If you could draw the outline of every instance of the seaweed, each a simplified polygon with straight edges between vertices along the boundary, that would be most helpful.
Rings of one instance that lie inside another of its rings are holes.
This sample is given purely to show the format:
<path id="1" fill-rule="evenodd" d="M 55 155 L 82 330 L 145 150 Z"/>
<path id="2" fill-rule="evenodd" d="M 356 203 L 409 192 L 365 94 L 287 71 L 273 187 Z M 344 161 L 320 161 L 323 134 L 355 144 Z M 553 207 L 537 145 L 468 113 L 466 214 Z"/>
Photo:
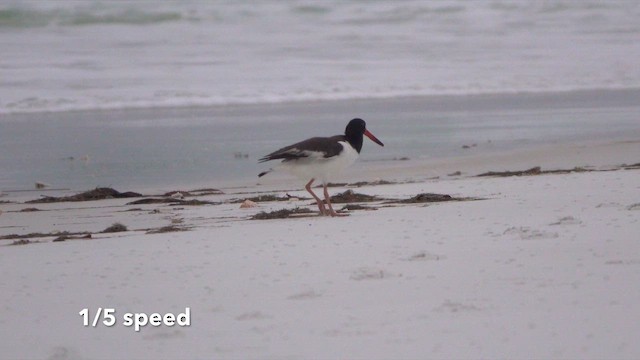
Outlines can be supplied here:
<path id="1" fill-rule="evenodd" d="M 261 212 L 256 214 L 249 219 L 254 220 L 262 220 L 277 219 L 281 219 L 288 218 L 294 215 L 305 215 L 314 214 L 316 213 L 306 208 L 299 208 L 297 207 L 293 209 L 285 209 L 269 212 Z"/>
<path id="2" fill-rule="evenodd" d="M 87 235 L 80 235 L 76 236 L 70 235 L 63 235 L 59 236 L 53 240 L 51 241 L 54 242 L 60 242 L 73 239 L 91 239 L 93 235 L 89 234 L 85 234 Z"/>
<path id="3" fill-rule="evenodd" d="M 523 176 L 531 176 L 547 174 L 564 174 L 578 172 L 586 172 L 595 171 L 597 170 L 582 168 L 584 167 L 575 167 L 572 169 L 543 170 L 542 170 L 540 166 L 536 166 L 526 170 L 520 171 L 505 171 L 499 172 L 493 171 L 485 172 L 475 176 L 480 177 L 500 177 Z"/>
<path id="4" fill-rule="evenodd" d="M 25 245 L 34 243 L 38 243 L 41 241 L 34 241 L 26 239 L 20 239 L 14 241 L 10 244 L 8 245 Z"/>
<path id="5" fill-rule="evenodd" d="M 88 232 L 77 232 L 61 231 L 63 232 L 41 233 L 31 233 L 22 235 L 16 234 L 12 234 L 8 235 L 0 236 L 0 240 L 8 240 L 28 238 L 52 237 L 56 236 L 60 237 L 61 236 L 85 236 L 91 234 Z"/>
<path id="6" fill-rule="evenodd" d="M 191 206 L 208 205 L 219 205 L 220 203 L 215 202 L 205 201 L 194 199 L 190 200 L 186 200 L 170 198 L 145 198 L 137 200 L 128 203 L 125 205 L 135 205 L 158 204 L 181 205 Z"/>
<path id="7" fill-rule="evenodd" d="M 213 195 L 220 195 L 225 193 L 219 189 L 211 188 L 201 188 L 203 189 L 198 189 L 186 191 L 180 190 L 168 192 L 162 195 L 170 197 L 179 194 L 184 197 L 204 196 Z"/>
<path id="8" fill-rule="evenodd" d="M 386 201 L 384 204 L 408 204 L 431 203 L 445 202 L 458 201 L 466 201 L 481 200 L 481 198 L 463 197 L 455 197 L 447 194 L 425 193 L 421 193 L 407 199 L 403 199 Z"/>
<path id="9" fill-rule="evenodd" d="M 339 194 L 331 196 L 330 200 L 332 204 L 350 203 L 361 202 L 371 202 L 385 200 L 376 196 L 358 193 L 354 192 L 355 191 L 349 189 Z"/>
<path id="10" fill-rule="evenodd" d="M 172 232 L 187 231 L 188 229 L 183 227 L 179 227 L 174 225 L 170 225 L 155 229 L 151 229 L 146 232 L 146 234 L 158 234 Z"/>
<path id="11" fill-rule="evenodd" d="M 108 233 L 123 232 L 128 231 L 127 227 L 124 225 L 120 223 L 115 223 L 113 224 L 102 231 L 102 233 Z"/>
<path id="12" fill-rule="evenodd" d="M 338 212 L 350 211 L 359 210 L 378 210 L 378 208 L 376 207 L 368 206 L 357 204 L 345 204 Z"/>
<path id="13" fill-rule="evenodd" d="M 286 201 L 288 201 L 292 198 L 289 196 L 281 197 L 273 194 L 270 194 L 266 195 L 260 195 L 253 197 L 239 199 L 233 199 L 228 202 L 232 204 L 242 203 L 247 200 L 249 200 L 257 203 L 260 202 Z"/>
<path id="14" fill-rule="evenodd" d="M 69 196 L 59 197 L 44 196 L 43 198 L 28 201 L 25 203 L 43 203 L 66 202 L 91 201 L 118 198 L 124 198 L 141 197 L 141 194 L 133 192 L 120 192 L 111 188 L 97 188 L 78 194 Z"/>
<path id="15" fill-rule="evenodd" d="M 425 193 L 420 193 L 408 199 L 400 200 L 396 202 L 401 203 L 420 203 L 441 202 L 459 200 L 447 194 Z"/>

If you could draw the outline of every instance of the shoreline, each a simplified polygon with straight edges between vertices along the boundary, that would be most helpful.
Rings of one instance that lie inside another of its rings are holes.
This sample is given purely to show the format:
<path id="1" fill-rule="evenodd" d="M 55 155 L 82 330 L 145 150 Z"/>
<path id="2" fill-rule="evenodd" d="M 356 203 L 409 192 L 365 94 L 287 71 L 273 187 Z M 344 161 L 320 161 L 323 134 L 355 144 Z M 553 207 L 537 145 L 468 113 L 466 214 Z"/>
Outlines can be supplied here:
<path id="1" fill-rule="evenodd" d="M 640 87 L 624 87 L 620 88 L 599 88 L 541 91 L 531 91 L 452 94 L 428 94 L 368 97 L 357 97 L 341 99 L 293 100 L 270 102 L 253 102 L 203 105 L 197 104 L 134 106 L 126 107 L 73 109 L 65 110 L 50 110 L 11 112 L 0 112 L 2 117 L 27 117 L 37 115 L 45 116 L 50 115 L 79 114 L 86 113 L 99 114 L 112 112 L 121 113 L 144 113 L 152 111 L 166 111 L 172 113 L 178 113 L 182 112 L 215 114 L 219 113 L 263 110 L 274 111 L 287 111 L 291 108 L 302 107 L 333 107 L 342 108 L 354 103 L 359 105 L 382 106 L 391 103 L 422 103 L 431 110 L 438 111 L 443 111 L 455 109 L 463 102 L 466 106 L 472 106 L 472 110 L 482 110 L 487 108 L 483 103 L 492 102 L 499 102 L 502 106 L 510 104 L 516 108 L 530 108 L 540 106 L 539 102 L 549 106 L 560 107 L 589 105 L 595 107 L 604 105 L 609 106 L 635 106 L 634 100 L 640 95 Z M 534 105 L 519 100 L 533 101 Z"/>
<path id="2" fill-rule="evenodd" d="M 488 173 L 517 173 L 536 168 L 544 174 L 548 172 L 621 171 L 628 167 L 636 168 L 640 162 L 640 138 L 633 137 L 629 140 L 595 140 L 532 146 L 507 152 L 470 152 L 466 155 L 441 158 L 385 161 L 360 161 L 344 171 L 343 175 L 331 182 L 330 187 L 340 189 L 356 189 L 378 185 L 401 186 L 405 184 L 423 184 L 427 190 L 432 185 L 437 188 L 437 184 L 443 182 L 472 181 L 481 177 Z M 30 203 L 42 198 L 68 197 L 103 188 L 117 192 L 138 194 L 132 198 L 161 197 L 174 192 L 187 192 L 202 193 L 205 198 L 222 199 L 223 202 L 234 196 L 253 196 L 250 194 L 302 194 L 306 194 L 302 182 L 290 174 L 276 172 L 267 177 L 229 181 L 183 183 L 158 187 L 148 186 L 144 188 L 114 188 L 101 186 L 90 189 L 41 189 L 7 190 L 0 194 L 0 205 L 13 209 L 26 206 Z M 83 204 L 96 202 L 83 200 L 78 202 L 62 202 L 58 201 L 46 202 L 44 206 L 55 208 L 66 204 L 71 207 L 77 206 L 84 208 Z M 182 198 L 177 198 L 174 205 L 178 205 Z M 110 201 L 108 197 L 95 201 Z M 352 186 L 359 183 L 363 185 Z"/>
<path id="3" fill-rule="evenodd" d="M 520 171 L 539 166 L 545 170 L 569 169 L 575 167 L 601 169 L 638 163 L 640 159 L 636 154 L 640 154 L 640 138 L 631 136 L 625 139 L 579 141 L 560 144 L 544 144 L 531 146 L 506 152 L 492 151 L 476 153 L 471 149 L 468 154 L 464 155 L 423 159 L 358 161 L 332 182 L 374 182 L 379 180 L 398 182 L 421 182 L 438 179 L 442 180 L 477 176 L 483 172 L 496 171 Z M 271 173 L 268 177 L 249 179 L 174 183 L 173 185 L 124 188 L 117 190 L 138 192 L 145 195 L 160 194 L 171 191 L 187 191 L 191 189 L 214 188 L 224 191 L 250 191 L 259 192 L 271 189 L 286 188 L 293 190 L 303 190 L 303 183 L 292 175 L 284 173 Z M 46 189 L 5 189 L 0 200 L 23 200 L 29 197 L 71 195 L 92 189 L 44 188 Z"/>
<path id="4" fill-rule="evenodd" d="M 633 125 L 640 108 L 636 100 L 640 95 L 640 90 L 624 90 L 494 96 L 417 97 L 241 106 L 165 109 L 141 109 L 126 111 L 99 111 L 2 116 L 6 122 L 6 134 L 0 134 L 0 165 L 15 169 L 14 174 L 5 174 L 0 190 L 28 189 L 35 182 L 47 183 L 56 188 L 69 188 L 76 192 L 101 185 L 141 192 L 148 188 L 173 190 L 172 187 L 214 187 L 251 186 L 259 182 L 254 176 L 265 168 L 256 162 L 266 152 L 308 134 L 331 135 L 344 127 L 345 120 L 355 116 L 367 119 L 372 130 L 390 145 L 381 150 L 365 147 L 360 160 L 343 175 L 346 179 L 360 176 L 360 181 L 389 176 L 386 168 L 398 170 L 396 176 L 442 176 L 458 171 L 464 172 L 471 158 L 486 163 L 511 152 L 524 154 L 557 145 L 596 141 L 634 140 L 640 138 L 640 129 Z M 526 166 L 546 166 L 547 159 L 541 161 Z M 520 164 L 512 160 L 511 169 L 520 168 Z M 55 134 L 56 143 L 47 134 Z M 16 140 L 30 133 L 26 140 Z M 391 161 L 405 158 L 409 161 Z M 485 161 L 480 154 L 487 154 Z"/>
<path id="5" fill-rule="evenodd" d="M 428 159 L 388 160 L 357 161 L 332 182 L 373 182 L 381 180 L 400 182 L 419 182 L 437 179 L 448 179 L 464 177 L 472 177 L 487 171 L 517 171 L 539 166 L 545 170 L 569 169 L 575 167 L 586 167 L 598 169 L 633 164 L 640 162 L 640 137 L 632 136 L 626 139 L 582 141 L 560 144 L 548 144 L 528 147 L 507 152 L 485 152 L 477 154 L 471 153 L 461 156 L 440 157 Z M 198 182 L 164 187 L 154 187 L 146 189 L 152 193 L 213 187 L 223 190 L 243 189 L 250 191 L 257 191 L 279 187 L 304 190 L 302 182 L 292 175 L 284 173 L 273 173 L 261 178 L 234 180 L 213 182 Z M 125 189 L 139 192 L 143 189 Z M 450 175 L 460 171 L 460 175 Z"/>

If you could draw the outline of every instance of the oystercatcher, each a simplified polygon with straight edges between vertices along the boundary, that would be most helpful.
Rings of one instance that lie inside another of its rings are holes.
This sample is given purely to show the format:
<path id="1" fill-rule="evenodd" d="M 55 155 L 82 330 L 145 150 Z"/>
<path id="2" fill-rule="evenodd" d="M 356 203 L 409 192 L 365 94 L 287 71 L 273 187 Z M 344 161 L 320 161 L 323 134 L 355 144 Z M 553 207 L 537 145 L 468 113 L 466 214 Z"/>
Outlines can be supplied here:
<path id="1" fill-rule="evenodd" d="M 282 159 L 281 164 L 275 168 L 285 170 L 308 182 L 305 188 L 313 197 L 316 201 L 321 215 L 339 216 L 332 207 L 327 188 L 328 180 L 354 162 L 358 157 L 363 145 L 363 134 L 382 147 L 385 145 L 366 129 L 366 124 L 364 120 L 357 118 L 350 121 L 346 127 L 344 135 L 338 135 L 330 137 L 315 137 L 284 147 L 261 158 L 259 162 Z M 324 195 L 328 209 L 324 205 L 323 201 L 312 191 L 311 186 L 315 180 L 323 181 Z M 257 175 L 260 177 L 274 170 L 273 168 Z"/>

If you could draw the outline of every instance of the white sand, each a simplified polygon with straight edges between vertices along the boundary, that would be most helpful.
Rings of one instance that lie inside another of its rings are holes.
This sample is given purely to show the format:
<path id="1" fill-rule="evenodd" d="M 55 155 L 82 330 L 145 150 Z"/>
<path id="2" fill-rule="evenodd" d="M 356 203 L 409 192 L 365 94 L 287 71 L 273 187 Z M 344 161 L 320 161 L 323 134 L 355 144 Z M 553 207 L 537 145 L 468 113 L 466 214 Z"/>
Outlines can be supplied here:
<path id="1" fill-rule="evenodd" d="M 556 149 L 554 158 L 518 156 L 513 164 L 497 156 L 451 165 L 432 174 L 415 171 L 414 177 L 442 176 L 414 183 L 357 188 L 357 192 L 404 199 L 422 192 L 444 193 L 464 197 L 481 197 L 487 200 L 387 207 L 374 211 L 356 211 L 344 218 L 307 218 L 259 221 L 243 220 L 258 211 L 309 205 L 311 201 L 261 204 L 259 208 L 240 210 L 238 204 L 196 207 L 152 205 L 126 206 L 127 199 L 79 203 L 35 204 L 2 204 L 0 235 L 61 230 L 97 232 L 119 220 L 133 231 L 114 234 L 96 234 L 92 240 L 72 240 L 0 247 L 0 315 L 0 358 L 92 359 L 97 358 L 640 358 L 640 170 L 626 170 L 503 178 L 447 177 L 445 172 L 459 170 L 468 175 L 487 170 L 520 170 L 554 161 L 567 167 L 591 165 L 603 168 L 625 162 L 639 154 L 637 142 L 585 148 L 582 153 Z M 182 312 L 189 306 L 192 324 L 188 327 L 146 326 L 137 332 L 121 323 L 126 312 Z M 116 326 L 83 327 L 79 311 L 88 307 L 92 316 L 98 307 L 116 309 Z M 140 230 L 168 225 L 173 221 L 192 230 L 152 235 Z M 199 198 L 216 201 L 245 195 L 232 194 Z M 13 211 L 33 206 L 46 211 L 22 213 Z M 276 186 L 274 182 L 250 190 L 260 191 Z M 146 211 L 124 212 L 137 207 Z M 301 190 L 290 194 L 304 197 Z M 599 154 L 595 161 L 589 151 Z"/>

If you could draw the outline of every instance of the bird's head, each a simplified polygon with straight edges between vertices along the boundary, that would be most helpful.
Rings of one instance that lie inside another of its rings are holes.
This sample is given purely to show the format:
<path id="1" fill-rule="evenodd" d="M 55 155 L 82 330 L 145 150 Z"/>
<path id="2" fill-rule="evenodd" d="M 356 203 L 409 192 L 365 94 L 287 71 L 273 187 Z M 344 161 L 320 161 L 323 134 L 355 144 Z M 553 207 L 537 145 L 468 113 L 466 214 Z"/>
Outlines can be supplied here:
<path id="1" fill-rule="evenodd" d="M 345 130 L 345 136 L 348 138 L 361 137 L 359 136 L 365 135 L 374 142 L 381 146 L 385 145 L 379 140 L 370 132 L 366 128 L 366 122 L 359 118 L 355 118 L 349 122 Z"/>

